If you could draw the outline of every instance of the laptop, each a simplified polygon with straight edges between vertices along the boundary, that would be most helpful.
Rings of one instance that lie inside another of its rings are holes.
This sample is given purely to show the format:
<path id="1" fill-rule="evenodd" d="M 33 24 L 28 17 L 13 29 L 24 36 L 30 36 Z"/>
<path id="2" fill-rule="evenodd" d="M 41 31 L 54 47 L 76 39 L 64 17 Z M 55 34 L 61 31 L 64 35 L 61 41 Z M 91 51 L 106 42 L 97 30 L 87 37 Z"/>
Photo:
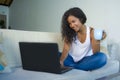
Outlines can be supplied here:
<path id="1" fill-rule="evenodd" d="M 59 61 L 58 50 L 58 44 L 56 43 L 46 43 L 30 42 L 19 42 L 20 51 L 21 55 L 22 65 L 23 69 L 27 70 L 38 71 L 47 72 L 59 74 L 64 73 L 72 69 L 71 67 L 63 67 L 62 69 Z"/>

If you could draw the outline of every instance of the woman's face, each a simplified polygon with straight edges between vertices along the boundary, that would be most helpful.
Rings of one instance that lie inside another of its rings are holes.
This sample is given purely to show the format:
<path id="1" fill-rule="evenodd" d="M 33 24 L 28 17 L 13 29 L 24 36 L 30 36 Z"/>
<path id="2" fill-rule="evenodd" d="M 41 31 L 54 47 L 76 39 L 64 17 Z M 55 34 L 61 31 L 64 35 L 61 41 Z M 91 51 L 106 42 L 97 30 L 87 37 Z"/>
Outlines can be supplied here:
<path id="1" fill-rule="evenodd" d="M 70 15 L 67 20 L 69 24 L 70 28 L 71 28 L 76 32 L 80 31 L 80 29 L 83 25 L 77 17 Z"/>

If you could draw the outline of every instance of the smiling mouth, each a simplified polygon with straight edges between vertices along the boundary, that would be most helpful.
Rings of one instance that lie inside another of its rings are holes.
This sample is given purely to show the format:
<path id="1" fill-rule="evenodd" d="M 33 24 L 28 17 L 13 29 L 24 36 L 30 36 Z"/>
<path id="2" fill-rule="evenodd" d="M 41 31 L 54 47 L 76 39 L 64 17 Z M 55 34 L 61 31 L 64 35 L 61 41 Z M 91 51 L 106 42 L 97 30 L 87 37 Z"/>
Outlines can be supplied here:
<path id="1" fill-rule="evenodd" d="M 76 31 L 76 28 L 72 28 L 72 29 Z"/>

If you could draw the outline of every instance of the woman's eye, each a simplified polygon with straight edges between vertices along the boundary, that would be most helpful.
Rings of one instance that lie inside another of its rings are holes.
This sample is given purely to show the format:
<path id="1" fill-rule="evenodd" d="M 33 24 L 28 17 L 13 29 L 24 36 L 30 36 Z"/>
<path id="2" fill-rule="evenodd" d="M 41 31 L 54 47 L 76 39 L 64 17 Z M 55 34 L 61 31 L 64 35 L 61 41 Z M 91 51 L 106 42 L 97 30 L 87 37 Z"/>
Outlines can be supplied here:
<path id="1" fill-rule="evenodd" d="M 75 23 L 75 21 L 72 21 L 72 23 Z"/>

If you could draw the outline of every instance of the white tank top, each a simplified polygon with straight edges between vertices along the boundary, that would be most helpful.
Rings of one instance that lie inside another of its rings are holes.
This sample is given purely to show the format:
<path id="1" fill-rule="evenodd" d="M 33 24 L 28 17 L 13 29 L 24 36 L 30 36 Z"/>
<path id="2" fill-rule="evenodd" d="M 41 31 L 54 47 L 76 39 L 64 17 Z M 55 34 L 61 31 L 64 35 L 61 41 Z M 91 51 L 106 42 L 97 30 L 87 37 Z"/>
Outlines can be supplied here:
<path id="1" fill-rule="evenodd" d="M 86 30 L 87 36 L 86 34 L 86 39 L 84 43 L 82 43 L 79 41 L 77 35 L 76 38 L 72 43 L 71 46 L 69 53 L 73 58 L 74 61 L 76 62 L 80 61 L 83 57 L 92 55 L 93 54 L 92 47 L 90 40 L 90 27 L 86 27 L 87 29 Z"/>

